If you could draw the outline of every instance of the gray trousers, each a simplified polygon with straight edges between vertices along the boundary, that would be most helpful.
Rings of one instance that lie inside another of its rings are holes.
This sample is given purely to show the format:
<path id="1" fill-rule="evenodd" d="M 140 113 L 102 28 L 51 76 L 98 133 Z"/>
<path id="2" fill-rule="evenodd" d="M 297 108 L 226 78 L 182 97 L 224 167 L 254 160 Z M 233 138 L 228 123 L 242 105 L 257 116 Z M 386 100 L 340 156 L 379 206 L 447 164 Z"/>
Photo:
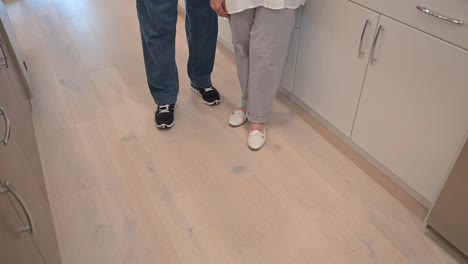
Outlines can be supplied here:
<path id="1" fill-rule="evenodd" d="M 268 120 L 272 104 L 276 95 L 277 90 L 280 84 L 289 46 L 290 37 L 294 27 L 295 15 L 295 10 L 291 9 L 286 9 L 274 10 L 262 7 L 250 9 L 230 15 L 230 22 L 233 42 L 236 58 L 237 70 L 240 83 L 242 90 L 242 106 L 247 106 L 247 115 L 250 122 L 259 123 L 264 123 Z"/>

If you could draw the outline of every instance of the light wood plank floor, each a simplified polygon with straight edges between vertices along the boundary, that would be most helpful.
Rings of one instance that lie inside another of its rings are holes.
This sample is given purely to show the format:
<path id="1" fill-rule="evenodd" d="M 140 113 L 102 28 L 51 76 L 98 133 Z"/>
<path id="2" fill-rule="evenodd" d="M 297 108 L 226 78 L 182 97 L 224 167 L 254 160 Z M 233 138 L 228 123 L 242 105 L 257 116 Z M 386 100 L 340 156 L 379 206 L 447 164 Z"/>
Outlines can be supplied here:
<path id="1" fill-rule="evenodd" d="M 157 131 L 153 124 L 154 105 L 146 87 L 134 0 L 14 0 L 7 4 L 19 40 L 30 67 L 35 98 L 33 103 L 41 153 L 63 259 L 66 264 L 173 263 L 282 263 L 438 263 L 458 263 L 427 235 L 421 218 L 411 212 L 325 137 L 310 125 L 287 99 L 283 98 L 275 103 L 269 130 L 269 142 L 260 152 L 251 152 L 246 145 L 247 127 L 232 129 L 227 124 L 228 113 L 238 105 L 239 91 L 235 68 L 231 55 L 221 49 L 217 56 L 214 83 L 223 94 L 223 104 L 211 108 L 203 105 L 198 97 L 190 92 L 185 67 L 187 56 L 182 17 L 178 23 L 177 50 L 181 88 L 176 126 L 171 131 Z"/>

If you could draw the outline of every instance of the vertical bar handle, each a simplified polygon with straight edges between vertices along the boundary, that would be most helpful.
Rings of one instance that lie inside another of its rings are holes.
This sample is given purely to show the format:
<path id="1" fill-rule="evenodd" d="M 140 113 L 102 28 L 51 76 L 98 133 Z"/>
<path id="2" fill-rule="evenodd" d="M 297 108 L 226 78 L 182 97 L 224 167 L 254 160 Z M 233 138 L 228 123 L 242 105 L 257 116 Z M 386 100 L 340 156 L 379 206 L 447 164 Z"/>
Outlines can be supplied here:
<path id="1" fill-rule="evenodd" d="M 376 50 L 376 46 L 378 42 L 382 31 L 384 31 L 384 29 L 382 25 L 381 24 L 378 28 L 377 33 L 374 39 L 371 52 L 371 59 L 370 63 L 372 64 L 376 64 L 377 60 L 377 58 L 375 56 Z"/>
<path id="2" fill-rule="evenodd" d="M 3 139 L 0 140 L 4 145 L 7 145 L 9 141 L 10 135 L 10 131 L 11 129 L 10 124 L 10 120 L 6 112 L 3 107 L 0 107 L 0 114 L 3 116 L 5 124 L 5 130 Z"/>
<path id="3" fill-rule="evenodd" d="M 2 54 L 3 58 L 0 58 L 1 59 L 3 59 L 3 62 L 0 62 L 0 66 L 6 66 L 4 67 L 8 68 L 8 62 L 3 46 L 0 40 L 0 50 Z"/>
<path id="4" fill-rule="evenodd" d="M 360 58 L 364 56 L 365 52 L 363 50 L 363 44 L 364 40 L 367 30 L 368 27 L 371 23 L 369 19 L 367 19 L 364 24 L 363 29 L 361 35 L 359 47 L 358 54 L 358 58 Z"/>

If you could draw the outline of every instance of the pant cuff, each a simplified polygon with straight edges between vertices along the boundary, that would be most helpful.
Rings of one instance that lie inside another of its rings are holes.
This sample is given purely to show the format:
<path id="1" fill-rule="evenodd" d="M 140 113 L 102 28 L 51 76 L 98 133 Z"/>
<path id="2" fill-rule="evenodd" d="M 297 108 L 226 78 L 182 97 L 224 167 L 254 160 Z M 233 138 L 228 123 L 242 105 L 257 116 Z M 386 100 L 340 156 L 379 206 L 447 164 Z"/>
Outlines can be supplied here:
<path id="1" fill-rule="evenodd" d="M 258 123 L 266 123 L 268 120 L 269 119 L 269 115 L 263 116 L 254 116 L 249 113 L 247 113 L 247 117 L 249 121 L 249 122 Z"/>
<path id="2" fill-rule="evenodd" d="M 194 87 L 199 88 L 207 88 L 212 86 L 212 84 L 210 76 L 205 76 L 203 77 L 199 77 L 191 80 L 191 83 Z"/>
<path id="3" fill-rule="evenodd" d="M 177 99 L 165 98 L 161 98 L 157 99 L 153 94 L 153 98 L 156 105 L 168 105 L 175 104 L 177 101 Z"/>

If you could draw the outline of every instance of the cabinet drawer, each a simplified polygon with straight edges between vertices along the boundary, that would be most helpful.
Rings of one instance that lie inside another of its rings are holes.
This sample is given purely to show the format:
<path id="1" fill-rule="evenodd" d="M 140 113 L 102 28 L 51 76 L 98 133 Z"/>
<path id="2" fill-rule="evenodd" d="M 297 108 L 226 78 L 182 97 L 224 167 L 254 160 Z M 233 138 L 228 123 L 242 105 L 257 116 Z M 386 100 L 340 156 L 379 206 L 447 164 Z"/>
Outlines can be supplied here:
<path id="1" fill-rule="evenodd" d="M 11 203 L 7 192 L 0 193 L 0 263 L 29 264 L 45 264 L 40 254 L 28 233 L 20 233 L 18 230 L 25 227 L 24 226 L 21 221 Z M 3 188 L 3 182 L 0 182 L 0 189 Z"/>
<path id="2" fill-rule="evenodd" d="M 427 33 L 447 41 L 468 50 L 468 0 L 446 0 L 442 1 L 438 0 L 395 0 L 391 1 L 385 0 L 350 0 L 366 7 L 381 13 L 387 16 L 421 30 Z M 435 13 L 448 19 L 462 21 L 464 24 L 458 24 L 435 16 Z M 417 6 L 426 8 L 434 13 L 434 16 L 417 9 Z M 404 42 L 403 38 L 401 41 Z"/>

